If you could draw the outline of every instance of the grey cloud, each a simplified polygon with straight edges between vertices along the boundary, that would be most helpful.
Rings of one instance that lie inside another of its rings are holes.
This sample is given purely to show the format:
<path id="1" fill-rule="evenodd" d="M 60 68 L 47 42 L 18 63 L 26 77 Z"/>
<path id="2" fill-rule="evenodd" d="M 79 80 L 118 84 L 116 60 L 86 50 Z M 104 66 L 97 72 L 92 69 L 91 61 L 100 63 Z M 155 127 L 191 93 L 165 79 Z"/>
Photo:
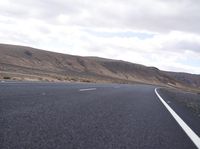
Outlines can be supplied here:
<path id="1" fill-rule="evenodd" d="M 200 6 L 200 1 L 196 0 L 150 0 L 146 1 L 128 0 L 123 1 L 117 0 L 98 1 L 88 0 L 80 1 L 82 0 L 41 0 L 43 1 L 35 0 L 18 0 L 17 2 L 14 0 L 10 0 L 10 3 L 12 3 L 12 7 L 5 7 L 0 9 L 1 14 L 11 15 L 15 17 L 20 17 L 42 19 L 47 22 L 57 24 L 57 17 L 61 14 L 67 15 L 69 18 L 68 22 L 64 22 L 70 25 L 87 26 L 94 27 L 117 28 L 121 28 L 140 29 L 159 32 L 167 32 L 173 30 L 177 30 L 193 32 L 200 32 L 200 12 L 199 14 Z M 83 16 L 83 12 L 88 12 L 89 16 Z"/>
<path id="2" fill-rule="evenodd" d="M 186 41 L 180 41 L 178 42 L 177 42 L 172 45 L 171 44 L 171 48 L 175 49 L 176 50 L 180 50 L 178 51 L 183 50 L 189 50 L 195 52 L 200 53 L 200 41 L 198 42 L 193 41 L 195 42 L 190 41 L 192 42 Z"/>
<path id="3" fill-rule="evenodd" d="M 41 0 L 43 1 L 35 0 L 27 0 L 29 1 L 23 0 L 18 0 L 16 4 L 16 1 L 14 0 L 10 0 L 10 3 L 6 6 L 1 7 L 1 4 L 0 7 L 1 8 L 0 10 L 1 14 L 12 17 L 16 17 L 18 19 L 23 18 L 30 19 L 28 18 L 41 19 L 45 19 L 43 20 L 47 22 L 50 20 L 54 20 L 55 22 L 56 17 L 57 17 L 61 14 L 65 14 L 71 16 L 69 15 L 76 14 L 80 14 L 81 6 L 80 7 L 81 4 L 78 5 L 72 1 L 56 0 Z"/>
<path id="4" fill-rule="evenodd" d="M 50 34 L 51 32 L 51 30 L 45 27 L 40 26 L 39 28 L 38 26 L 38 30 L 42 33 L 46 34 Z"/>
<path id="5" fill-rule="evenodd" d="M 33 39 L 27 35 L 23 33 L 17 33 L 19 32 L 12 33 L 14 32 L 10 31 L 6 30 L 8 31 L 1 32 L 0 36 L 1 42 L 6 43 L 12 43 L 21 45 L 19 44 L 23 43 L 23 45 L 29 45 L 29 46 L 33 45 L 37 45 L 37 41 Z"/>

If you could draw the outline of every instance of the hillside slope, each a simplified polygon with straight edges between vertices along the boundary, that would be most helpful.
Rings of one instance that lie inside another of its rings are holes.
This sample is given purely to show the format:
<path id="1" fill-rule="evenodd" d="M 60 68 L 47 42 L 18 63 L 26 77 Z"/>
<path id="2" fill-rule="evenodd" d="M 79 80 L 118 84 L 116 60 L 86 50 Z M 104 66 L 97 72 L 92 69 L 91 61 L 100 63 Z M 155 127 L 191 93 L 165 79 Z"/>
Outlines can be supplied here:
<path id="1" fill-rule="evenodd" d="M 165 72 L 168 76 L 172 77 L 180 82 L 184 84 L 189 84 L 191 86 L 196 87 L 200 87 L 200 75 L 186 73 L 174 72 Z"/>
<path id="2" fill-rule="evenodd" d="M 163 85 L 184 86 L 189 86 L 198 87 L 200 86 L 199 82 L 200 78 L 199 76 L 195 76 L 197 81 L 190 82 L 192 75 L 184 77 L 187 79 L 179 79 L 179 73 L 165 72 L 153 67 L 148 67 L 123 61 L 107 59 L 95 57 L 85 57 L 63 54 L 36 49 L 28 47 L 12 45 L 0 44 L 0 79 L 6 78 L 26 80 L 36 79 L 43 80 L 53 81 L 57 80 L 66 81 L 72 81 L 95 82 L 101 82 L 124 83 L 131 83 L 138 82 L 143 83 Z"/>

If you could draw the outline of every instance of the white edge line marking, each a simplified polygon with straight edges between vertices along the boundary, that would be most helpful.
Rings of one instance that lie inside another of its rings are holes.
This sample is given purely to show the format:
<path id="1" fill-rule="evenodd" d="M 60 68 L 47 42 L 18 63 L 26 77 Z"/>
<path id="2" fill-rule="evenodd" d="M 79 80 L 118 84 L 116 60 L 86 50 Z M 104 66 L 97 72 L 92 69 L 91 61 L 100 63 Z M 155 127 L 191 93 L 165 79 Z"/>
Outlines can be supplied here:
<path id="1" fill-rule="evenodd" d="M 198 149 L 200 149 L 200 139 L 198 135 L 182 120 L 176 113 L 163 99 L 158 93 L 157 90 L 159 88 L 155 88 L 155 92 L 158 97 L 160 100 L 171 114 L 173 117 L 182 128 L 184 131 L 193 142 L 196 146 Z"/>
<path id="2" fill-rule="evenodd" d="M 81 89 L 79 90 L 80 92 L 85 91 L 89 91 L 96 90 L 96 88 L 89 88 L 85 89 Z"/>

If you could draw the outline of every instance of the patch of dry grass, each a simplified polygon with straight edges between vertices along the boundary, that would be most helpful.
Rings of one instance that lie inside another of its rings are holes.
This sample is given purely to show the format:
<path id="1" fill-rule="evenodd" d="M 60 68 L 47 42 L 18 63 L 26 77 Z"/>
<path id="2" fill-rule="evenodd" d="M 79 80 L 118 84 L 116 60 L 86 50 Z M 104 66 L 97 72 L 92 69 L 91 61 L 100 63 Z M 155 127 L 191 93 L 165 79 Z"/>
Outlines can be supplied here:
<path id="1" fill-rule="evenodd" d="M 167 89 L 162 88 L 161 90 L 160 88 L 161 93 L 162 93 L 168 97 L 168 98 L 176 101 L 186 107 L 192 111 L 200 117 L 200 94 L 198 93 L 194 93 L 177 90 Z"/>

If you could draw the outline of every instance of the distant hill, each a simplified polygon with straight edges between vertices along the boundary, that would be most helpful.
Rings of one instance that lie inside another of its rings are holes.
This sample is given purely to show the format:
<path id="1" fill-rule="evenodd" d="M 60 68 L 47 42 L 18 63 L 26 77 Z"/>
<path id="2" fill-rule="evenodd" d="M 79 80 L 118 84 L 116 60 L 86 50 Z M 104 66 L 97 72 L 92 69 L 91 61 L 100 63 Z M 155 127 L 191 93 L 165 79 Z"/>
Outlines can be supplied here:
<path id="1" fill-rule="evenodd" d="M 60 81 L 69 81 L 92 82 L 100 82 L 123 83 L 134 83 L 134 82 L 151 84 L 162 85 L 176 86 L 177 87 L 183 86 L 200 87 L 200 76 L 198 75 L 180 73 L 168 72 L 162 71 L 154 67 L 146 67 L 146 66 L 123 61 L 94 57 L 85 57 L 63 54 L 41 50 L 33 48 L 21 46 L 12 45 L 0 44 L 0 79 L 30 80 Z"/>
<path id="2" fill-rule="evenodd" d="M 174 72 L 165 72 L 166 74 L 175 79 L 184 84 L 187 84 L 194 87 L 200 87 L 200 75 L 186 73 Z"/>

